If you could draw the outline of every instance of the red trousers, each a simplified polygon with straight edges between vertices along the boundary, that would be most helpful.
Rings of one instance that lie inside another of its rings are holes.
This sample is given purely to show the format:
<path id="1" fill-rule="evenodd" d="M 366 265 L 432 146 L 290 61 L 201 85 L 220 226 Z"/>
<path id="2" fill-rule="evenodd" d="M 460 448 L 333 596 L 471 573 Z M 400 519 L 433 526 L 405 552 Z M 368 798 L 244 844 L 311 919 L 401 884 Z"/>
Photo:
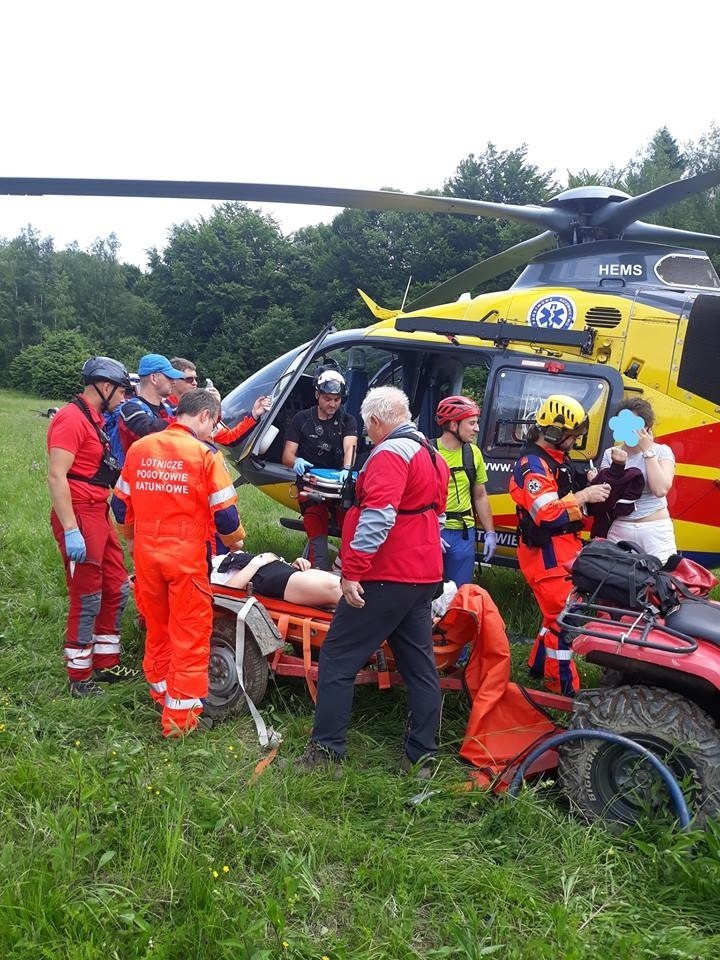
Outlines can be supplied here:
<path id="1" fill-rule="evenodd" d="M 533 645 L 528 662 L 532 675 L 544 677 L 545 685 L 551 691 L 572 697 L 581 687 L 570 644 L 556 620 L 564 606 L 572 586 L 565 563 L 575 558 L 582 542 L 572 534 L 553 538 L 552 543 L 554 559 L 558 561 L 554 566 L 545 567 L 548 557 L 540 547 L 529 547 L 522 543 L 518 544 L 518 562 L 540 608 L 542 616 L 542 625 Z"/>
<path id="2" fill-rule="evenodd" d="M 308 538 L 309 546 L 308 558 L 313 567 L 330 571 L 330 566 L 327 539 L 331 520 L 335 523 L 341 533 L 346 512 L 333 501 L 324 501 L 320 503 L 312 503 L 302 506 L 301 511 L 305 530 Z"/>
<path id="3" fill-rule="evenodd" d="M 88 680 L 92 675 L 93 668 L 114 667 L 120 660 L 120 619 L 128 598 L 129 582 L 122 551 L 116 531 L 109 518 L 109 509 L 106 501 L 92 504 L 72 504 L 77 522 L 86 544 L 87 556 L 83 563 L 70 562 L 66 556 L 63 527 L 54 511 L 50 515 L 51 528 L 63 558 L 69 599 L 69 608 L 66 625 L 64 654 L 69 680 Z"/>
<path id="4" fill-rule="evenodd" d="M 202 698 L 207 696 L 210 643 L 212 628 L 212 606 L 208 575 L 207 546 L 205 542 L 193 540 L 180 541 L 177 535 L 150 537 L 136 532 L 134 555 L 137 593 L 147 628 L 143 667 L 153 700 L 163 705 L 162 724 L 164 736 L 179 736 L 195 728 L 202 709 Z"/>

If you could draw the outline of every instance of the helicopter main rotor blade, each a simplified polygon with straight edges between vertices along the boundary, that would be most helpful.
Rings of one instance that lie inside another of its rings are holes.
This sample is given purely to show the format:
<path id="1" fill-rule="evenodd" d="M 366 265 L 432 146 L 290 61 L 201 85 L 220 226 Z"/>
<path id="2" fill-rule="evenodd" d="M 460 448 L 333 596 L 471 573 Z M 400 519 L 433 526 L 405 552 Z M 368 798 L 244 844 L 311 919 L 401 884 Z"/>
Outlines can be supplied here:
<path id="1" fill-rule="evenodd" d="M 518 266 L 523 265 L 540 253 L 557 246 L 555 236 L 550 230 L 535 237 L 517 244 L 505 251 L 479 262 L 432 289 L 407 305 L 403 312 L 408 313 L 451 302 L 456 299 L 463 293 L 471 291 L 481 284 Z"/>
<path id="2" fill-rule="evenodd" d="M 703 248 L 707 245 L 720 245 L 720 236 L 712 235 L 651 224 L 640 221 L 631 224 L 624 230 L 623 237 L 625 239 L 667 244 L 674 244 L 686 247 L 698 247 Z"/>
<path id="3" fill-rule="evenodd" d="M 567 229 L 571 218 L 561 210 L 531 205 L 517 205 L 443 196 L 408 194 L 386 190 L 379 191 L 280 184 L 186 181 L 55 178 L 24 178 L 0 177 L 0 194 L 26 195 L 102 196 L 192 199 L 302 204 L 412 213 L 418 212 L 456 214 L 513 220 L 559 231 Z"/>
<path id="4" fill-rule="evenodd" d="M 622 233 L 625 227 L 641 218 L 720 184 L 720 170 L 714 170 L 666 184 L 640 195 L 607 206 L 599 210 L 593 218 L 593 225 L 605 227 L 613 233 Z"/>

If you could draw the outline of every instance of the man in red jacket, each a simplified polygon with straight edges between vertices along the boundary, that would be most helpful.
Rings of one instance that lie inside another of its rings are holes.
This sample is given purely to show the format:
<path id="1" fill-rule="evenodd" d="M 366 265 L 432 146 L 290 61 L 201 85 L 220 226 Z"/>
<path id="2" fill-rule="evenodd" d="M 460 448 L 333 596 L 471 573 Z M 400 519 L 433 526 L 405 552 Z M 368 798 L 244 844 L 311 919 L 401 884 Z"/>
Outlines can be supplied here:
<path id="1" fill-rule="evenodd" d="M 408 689 L 409 719 L 401 767 L 405 772 L 436 754 L 441 695 L 432 647 L 431 604 L 443 575 L 439 517 L 444 512 L 449 478 L 448 467 L 411 423 L 407 396 L 397 388 L 387 386 L 370 390 L 362 404 L 361 415 L 374 448 L 358 476 L 355 505 L 350 508 L 343 525 L 341 599 L 320 653 L 316 711 L 311 740 L 295 767 L 300 771 L 331 767 L 344 759 L 355 676 L 386 637 Z M 429 767 L 423 763 L 419 772 L 429 774 Z"/>

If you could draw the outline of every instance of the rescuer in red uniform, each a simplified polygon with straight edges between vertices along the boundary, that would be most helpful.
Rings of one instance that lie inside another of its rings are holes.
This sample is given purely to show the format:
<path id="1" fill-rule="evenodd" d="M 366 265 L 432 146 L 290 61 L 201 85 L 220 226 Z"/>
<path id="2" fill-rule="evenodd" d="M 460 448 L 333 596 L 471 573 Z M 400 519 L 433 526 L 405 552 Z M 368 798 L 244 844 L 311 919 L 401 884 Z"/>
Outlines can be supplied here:
<path id="1" fill-rule="evenodd" d="M 120 618 L 127 600 L 129 583 L 119 540 L 109 517 L 108 500 L 109 492 L 120 471 L 111 454 L 109 441 L 104 431 L 104 414 L 115 410 L 125 399 L 125 390 L 131 388 L 129 374 L 122 364 L 112 358 L 100 356 L 88 359 L 81 370 L 85 389 L 53 417 L 47 435 L 49 462 L 48 481 L 52 505 L 51 527 L 64 561 L 69 600 L 64 652 L 71 694 L 76 697 L 94 696 L 103 692 L 95 680 L 110 682 L 135 678 L 139 673 L 120 666 Z"/>
<path id="2" fill-rule="evenodd" d="M 542 614 L 542 626 L 531 651 L 529 664 L 532 675 L 544 676 L 547 689 L 572 697 L 579 688 L 579 680 L 570 645 L 557 623 L 557 617 L 565 604 L 571 588 L 567 566 L 577 555 L 583 544 L 578 533 L 585 525 L 584 504 L 604 502 L 610 494 L 610 485 L 602 484 L 581 487 L 585 481 L 576 475 L 569 453 L 578 438 L 588 431 L 588 420 L 584 409 L 576 399 L 563 395 L 552 395 L 543 402 L 536 416 L 536 424 L 528 430 L 527 443 L 514 467 L 508 490 L 516 505 L 518 520 L 518 560 L 520 568 L 535 596 Z"/>
<path id="3" fill-rule="evenodd" d="M 147 629 L 143 666 L 153 699 L 163 705 L 162 724 L 164 736 L 179 736 L 196 728 L 207 691 L 212 612 L 209 578 L 210 541 L 215 531 L 229 549 L 241 549 L 245 533 L 238 517 L 236 492 L 221 455 L 210 441 L 220 417 L 220 403 L 205 390 L 193 390 L 182 396 L 177 411 L 177 419 L 164 430 L 141 438 L 130 447 L 113 499 L 113 509 L 125 537 L 133 543 L 137 590 Z"/>

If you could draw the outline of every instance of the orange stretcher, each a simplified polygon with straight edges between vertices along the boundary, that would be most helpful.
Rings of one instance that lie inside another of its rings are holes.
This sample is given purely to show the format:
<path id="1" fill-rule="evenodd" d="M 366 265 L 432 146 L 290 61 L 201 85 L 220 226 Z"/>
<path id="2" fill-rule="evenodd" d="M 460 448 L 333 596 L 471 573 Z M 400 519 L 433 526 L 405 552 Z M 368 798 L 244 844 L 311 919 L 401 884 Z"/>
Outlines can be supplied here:
<path id="1" fill-rule="evenodd" d="M 304 678 L 313 701 L 316 695 L 318 653 L 328 631 L 333 614 L 332 610 L 294 604 L 222 585 L 212 584 L 214 611 L 214 625 L 211 647 L 210 684 L 213 688 L 213 655 L 217 653 L 216 648 L 231 643 L 235 615 L 252 597 L 272 622 L 276 632 L 276 641 L 272 650 L 255 632 L 262 633 L 262 626 L 256 619 L 246 635 L 245 663 L 266 659 L 271 675 Z M 456 664 L 467 641 L 455 632 L 449 632 L 443 625 L 444 618 L 438 622 L 433 634 L 435 658 L 442 685 L 445 689 L 461 690 L 463 669 Z M 357 675 L 355 684 L 372 684 L 384 690 L 403 683 L 402 677 L 397 670 L 392 652 L 387 642 L 383 641 L 364 668 Z M 475 616 L 469 611 L 461 611 L 469 620 L 467 632 L 476 630 Z M 250 668 L 247 680 L 253 685 L 253 672 Z M 260 702 L 246 686 L 254 702 Z"/>
<path id="2" fill-rule="evenodd" d="M 476 785 L 505 791 L 520 761 L 544 737 L 548 737 L 560 729 L 546 712 L 547 707 L 571 712 L 573 700 L 543 691 L 527 690 L 510 681 L 510 649 L 502 619 L 488 592 L 472 584 L 461 588 L 445 614 L 436 622 L 433 632 L 433 646 L 441 689 L 465 691 L 470 700 L 470 716 L 460 754 L 474 768 L 469 778 Z M 215 718 L 241 713 L 262 701 L 270 676 L 303 678 L 314 701 L 316 696 L 318 654 L 333 618 L 331 610 L 293 604 L 222 585 L 212 584 L 214 623 L 211 644 L 208 693 L 204 711 Z M 356 684 L 372 684 L 383 690 L 404 684 L 387 641 L 383 641 L 355 680 Z M 553 769 L 557 764 L 557 755 L 551 751 L 532 765 L 529 775 Z M 469 644 L 471 652 L 466 667 L 457 663 L 462 652 Z"/>

